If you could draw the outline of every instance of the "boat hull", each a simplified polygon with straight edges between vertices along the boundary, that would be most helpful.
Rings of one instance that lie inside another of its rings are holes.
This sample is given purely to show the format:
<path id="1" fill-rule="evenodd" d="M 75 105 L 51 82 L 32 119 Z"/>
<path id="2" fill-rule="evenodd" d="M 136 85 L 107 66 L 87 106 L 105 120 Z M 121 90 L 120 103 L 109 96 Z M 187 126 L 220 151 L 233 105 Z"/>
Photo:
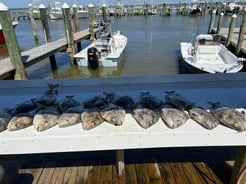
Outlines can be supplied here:
<path id="1" fill-rule="evenodd" d="M 2 27 L 0 27 L 0 44 L 6 43 L 5 42 L 5 40 L 3 32 Z M 18 24 L 18 22 L 12 22 L 13 28 L 15 28 Z"/>
<path id="2" fill-rule="evenodd" d="M 121 57 L 115 58 L 101 58 L 99 61 L 99 65 L 105 67 L 117 67 L 119 66 L 123 56 L 123 52 L 120 56 Z M 89 66 L 88 61 L 86 58 L 77 58 L 76 61 L 78 66 L 83 66 L 87 67 Z"/>

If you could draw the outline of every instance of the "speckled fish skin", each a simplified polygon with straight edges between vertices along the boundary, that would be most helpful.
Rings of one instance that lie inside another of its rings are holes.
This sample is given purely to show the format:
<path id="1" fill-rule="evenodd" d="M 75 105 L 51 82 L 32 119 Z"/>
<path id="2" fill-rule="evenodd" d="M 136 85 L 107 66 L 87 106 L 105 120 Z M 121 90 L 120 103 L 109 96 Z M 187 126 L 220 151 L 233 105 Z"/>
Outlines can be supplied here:
<path id="1" fill-rule="evenodd" d="M 123 125 L 125 118 L 126 112 L 122 107 L 114 105 L 115 104 L 110 104 L 106 106 L 106 107 L 102 109 L 100 113 L 101 115 L 105 121 L 114 125 L 117 126 Z"/>
<path id="2" fill-rule="evenodd" d="M 66 96 L 65 98 L 60 101 L 59 100 L 58 106 L 59 104 L 59 110 L 60 108 L 61 112 L 66 112 L 69 108 L 77 106 L 81 105 L 80 104 L 80 103 L 74 99 L 72 98 L 75 96 Z"/>
<path id="3" fill-rule="evenodd" d="M 222 124 L 228 127 L 238 131 L 246 131 L 246 116 L 242 113 L 238 111 L 235 109 L 228 107 L 217 107 L 219 108 L 211 109 L 210 111 L 221 123 Z"/>
<path id="4" fill-rule="evenodd" d="M 150 127 L 156 123 L 158 122 L 156 121 L 158 121 L 160 117 L 158 113 L 157 112 L 152 110 L 148 108 L 145 108 L 140 105 L 139 105 L 134 109 L 133 110 L 133 115 L 132 115 L 137 122 L 142 128 L 146 129 Z"/>
<path id="5" fill-rule="evenodd" d="M 36 110 L 32 111 L 31 111 L 27 113 L 21 113 L 16 115 L 12 117 L 8 124 L 7 129 L 10 131 L 14 131 L 18 130 L 23 129 L 32 125 L 33 125 L 33 118 L 36 112 Z"/>
<path id="6" fill-rule="evenodd" d="M 152 95 L 148 92 L 141 92 L 140 97 L 140 103 L 143 107 L 148 108 L 154 110 L 159 108 L 163 105 L 163 101 L 162 101 L 158 98 Z"/>
<path id="7" fill-rule="evenodd" d="M 84 110 L 81 114 L 82 129 L 83 128 L 85 130 L 90 130 L 96 127 L 104 122 L 104 120 L 100 114 L 99 110 L 95 108 L 93 109 L 84 109 Z"/>
<path id="8" fill-rule="evenodd" d="M 81 122 L 81 114 L 83 111 L 84 110 L 82 106 L 75 106 L 77 107 L 72 107 L 67 110 L 66 112 L 62 113 L 62 114 L 59 119 L 58 122 L 58 126 L 61 128 L 71 126 L 77 124 Z"/>
<path id="9" fill-rule="evenodd" d="M 46 130 L 56 125 L 58 122 L 60 115 L 57 111 L 49 109 L 45 109 L 38 111 L 34 117 L 33 122 L 34 128 L 39 132 Z"/>
<path id="10" fill-rule="evenodd" d="M 167 94 L 165 96 L 166 102 L 183 111 L 186 110 L 187 110 L 191 109 L 194 105 L 195 104 L 191 102 L 182 96 L 176 93 L 174 92 L 176 91 L 168 91 L 164 92 Z"/>
<path id="11" fill-rule="evenodd" d="M 206 128 L 210 130 L 216 128 L 220 123 L 218 119 L 213 115 L 209 112 L 204 109 L 196 107 L 197 108 L 193 108 L 188 111 L 191 118 L 192 119 L 199 124 Z"/>
<path id="12" fill-rule="evenodd" d="M 60 85 L 58 84 L 52 84 L 48 83 L 49 90 L 48 90 L 36 101 L 39 103 L 46 106 L 50 106 L 56 103 L 57 95 L 58 95 L 58 91 L 55 89 Z"/>
<path id="13" fill-rule="evenodd" d="M 168 108 L 164 107 L 162 108 L 161 109 L 161 117 L 164 122 L 168 127 L 173 129 L 178 127 L 184 124 L 189 118 L 189 116 L 185 113 L 182 111 L 178 109 L 172 108 Z"/>

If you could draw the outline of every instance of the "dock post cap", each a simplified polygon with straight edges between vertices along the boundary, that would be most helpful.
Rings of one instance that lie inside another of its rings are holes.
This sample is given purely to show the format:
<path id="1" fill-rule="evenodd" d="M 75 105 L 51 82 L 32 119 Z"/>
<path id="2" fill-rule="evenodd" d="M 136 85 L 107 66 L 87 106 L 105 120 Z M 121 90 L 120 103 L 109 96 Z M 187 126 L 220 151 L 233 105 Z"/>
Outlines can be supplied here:
<path id="1" fill-rule="evenodd" d="M 8 9 L 8 7 L 4 5 L 4 4 L 0 2 L 0 11 L 7 11 Z"/>
<path id="2" fill-rule="evenodd" d="M 238 16 L 235 14 L 233 14 L 232 17 L 235 18 Z"/>
<path id="3" fill-rule="evenodd" d="M 76 8 L 79 7 L 75 4 L 72 5 L 73 8 Z"/>
<path id="4" fill-rule="evenodd" d="M 46 8 L 44 4 L 40 4 L 39 8 L 41 9 L 44 8 L 42 9 Z"/>
<path id="5" fill-rule="evenodd" d="M 219 14 L 222 16 L 225 14 L 222 12 Z"/>
<path id="6" fill-rule="evenodd" d="M 63 3 L 62 8 L 69 8 L 69 5 L 67 3 Z"/>
<path id="7" fill-rule="evenodd" d="M 107 7 L 107 5 L 105 3 L 101 6 L 103 7 Z"/>
<path id="8" fill-rule="evenodd" d="M 89 4 L 88 7 L 94 7 L 94 4 Z"/>
<path id="9" fill-rule="evenodd" d="M 215 14 L 216 14 L 216 10 L 213 10 L 212 13 Z"/>

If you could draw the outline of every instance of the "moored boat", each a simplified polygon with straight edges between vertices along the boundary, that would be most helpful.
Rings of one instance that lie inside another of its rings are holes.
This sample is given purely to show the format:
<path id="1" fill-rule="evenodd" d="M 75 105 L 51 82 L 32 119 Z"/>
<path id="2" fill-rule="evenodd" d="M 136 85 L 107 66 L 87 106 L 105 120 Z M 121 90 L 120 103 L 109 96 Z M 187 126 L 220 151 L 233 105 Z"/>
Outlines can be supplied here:
<path id="1" fill-rule="evenodd" d="M 50 13 L 49 11 L 50 19 L 53 20 L 62 19 L 63 17 L 62 9 L 62 5 L 61 2 L 54 0 L 51 6 Z"/>
<path id="2" fill-rule="evenodd" d="M 4 36 L 1 24 L 0 25 L 0 44 L 5 43 L 5 39 Z M 18 22 L 14 21 L 13 20 L 12 24 L 14 28 L 18 25 Z"/>
<path id="3" fill-rule="evenodd" d="M 196 37 L 196 40 L 194 45 L 190 42 L 181 42 L 180 44 L 182 60 L 183 60 L 185 68 L 190 72 L 195 73 L 199 72 L 212 73 L 235 73 L 241 71 L 243 67 L 243 63 L 245 60 L 245 58 L 240 58 L 236 56 L 230 51 L 222 44 L 221 44 L 219 39 L 219 35 L 201 34 Z"/>
<path id="4" fill-rule="evenodd" d="M 117 67 L 119 64 L 121 60 L 123 52 L 127 44 L 127 37 L 122 34 L 120 30 L 112 34 L 108 34 L 110 33 L 101 36 L 87 47 L 78 53 L 73 56 L 76 60 L 76 61 L 79 66 L 87 66 L 90 68 L 95 69 L 99 67 L 99 66 L 108 67 Z"/>

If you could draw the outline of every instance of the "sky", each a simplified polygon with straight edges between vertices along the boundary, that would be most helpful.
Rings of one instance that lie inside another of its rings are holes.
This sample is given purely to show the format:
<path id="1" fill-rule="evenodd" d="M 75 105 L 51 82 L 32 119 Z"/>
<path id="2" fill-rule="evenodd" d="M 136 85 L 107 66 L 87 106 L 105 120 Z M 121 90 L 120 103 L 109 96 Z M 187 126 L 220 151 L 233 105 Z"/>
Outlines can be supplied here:
<path id="1" fill-rule="evenodd" d="M 2 0 L 1 2 L 10 9 L 13 8 L 27 8 L 29 3 L 33 3 L 33 0 Z M 103 1 L 101 0 L 60 0 L 61 4 L 66 3 L 70 6 L 72 6 L 75 2 L 75 4 L 80 5 L 86 6 L 91 3 L 96 5 L 101 3 Z M 141 3 L 141 4 L 145 2 L 151 4 L 152 0 L 117 0 L 123 2 L 123 4 L 132 4 Z M 180 1 L 178 0 L 153 0 L 153 2 L 157 4 L 166 3 L 176 3 Z M 46 7 L 53 1 L 51 0 L 34 0 L 40 2 L 46 6 Z M 110 4 L 115 4 L 116 0 L 106 0 L 107 4 L 112 5 Z M 182 2 L 189 2 L 189 0 L 179 0 Z M 211 0 L 207 0 L 210 2 L 211 2 Z"/>

